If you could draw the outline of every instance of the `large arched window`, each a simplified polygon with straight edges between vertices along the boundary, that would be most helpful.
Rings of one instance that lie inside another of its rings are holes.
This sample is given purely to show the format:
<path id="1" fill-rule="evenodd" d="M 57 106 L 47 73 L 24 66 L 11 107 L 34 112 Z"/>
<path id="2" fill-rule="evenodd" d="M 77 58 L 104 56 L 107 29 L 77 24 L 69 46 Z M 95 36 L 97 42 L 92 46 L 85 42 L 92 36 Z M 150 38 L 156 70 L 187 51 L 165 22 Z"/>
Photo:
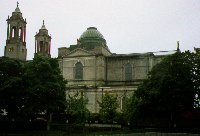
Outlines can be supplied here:
<path id="1" fill-rule="evenodd" d="M 132 79 L 132 67 L 130 63 L 127 63 L 125 66 L 125 81 L 131 81 Z"/>
<path id="2" fill-rule="evenodd" d="M 77 62 L 75 65 L 75 79 L 83 79 L 83 66 L 81 62 Z"/>

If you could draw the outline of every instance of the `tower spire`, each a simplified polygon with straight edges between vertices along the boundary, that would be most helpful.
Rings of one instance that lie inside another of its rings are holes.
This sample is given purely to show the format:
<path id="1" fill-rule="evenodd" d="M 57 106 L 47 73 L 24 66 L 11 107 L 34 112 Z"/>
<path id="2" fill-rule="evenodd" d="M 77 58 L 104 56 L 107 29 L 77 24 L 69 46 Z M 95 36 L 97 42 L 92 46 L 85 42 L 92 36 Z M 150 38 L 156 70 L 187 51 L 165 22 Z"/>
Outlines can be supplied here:
<path id="1" fill-rule="evenodd" d="M 43 19 L 43 24 L 41 28 L 42 29 L 46 29 L 45 24 L 44 26 L 44 21 Z"/>
<path id="2" fill-rule="evenodd" d="M 12 16 L 10 18 L 8 15 L 7 24 L 7 37 L 5 49 L 4 54 L 4 56 L 21 60 L 25 61 L 26 59 L 27 50 L 26 47 L 26 26 L 27 22 L 26 21 L 22 16 L 22 14 L 19 8 L 19 3 L 17 0 L 17 6 L 14 12 L 12 12 Z"/>
<path id="3" fill-rule="evenodd" d="M 17 6 L 15 10 L 15 12 L 21 12 L 19 8 L 19 2 L 17 0 Z"/>
<path id="4" fill-rule="evenodd" d="M 51 45 L 51 37 L 48 33 L 48 31 L 45 26 L 44 21 L 43 19 L 42 23 L 43 22 L 41 29 L 39 29 L 39 33 L 36 33 L 35 38 L 35 55 L 39 54 L 47 57 L 51 57 L 50 51 Z"/>

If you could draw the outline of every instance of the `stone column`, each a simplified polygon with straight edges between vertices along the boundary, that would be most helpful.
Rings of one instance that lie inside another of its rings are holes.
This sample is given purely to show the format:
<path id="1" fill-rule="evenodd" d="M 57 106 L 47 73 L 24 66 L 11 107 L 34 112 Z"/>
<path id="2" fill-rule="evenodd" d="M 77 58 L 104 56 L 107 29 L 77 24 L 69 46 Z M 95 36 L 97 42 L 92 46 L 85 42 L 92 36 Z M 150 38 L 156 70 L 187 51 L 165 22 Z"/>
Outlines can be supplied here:
<path id="1" fill-rule="evenodd" d="M 50 38 L 49 47 L 49 54 L 50 56 L 51 46 L 51 40 Z"/>
<path id="2" fill-rule="evenodd" d="M 39 53 L 39 47 L 40 49 L 39 45 L 40 46 L 38 42 L 38 40 L 36 40 L 37 42 L 37 53 Z"/>
<path id="3" fill-rule="evenodd" d="M 36 48 L 37 44 L 37 40 L 35 38 L 35 53 L 37 53 L 37 46 Z"/>
<path id="4" fill-rule="evenodd" d="M 24 42 L 26 42 L 26 24 L 24 27 Z"/>
<path id="5" fill-rule="evenodd" d="M 7 23 L 7 41 L 9 38 L 9 23 Z"/>

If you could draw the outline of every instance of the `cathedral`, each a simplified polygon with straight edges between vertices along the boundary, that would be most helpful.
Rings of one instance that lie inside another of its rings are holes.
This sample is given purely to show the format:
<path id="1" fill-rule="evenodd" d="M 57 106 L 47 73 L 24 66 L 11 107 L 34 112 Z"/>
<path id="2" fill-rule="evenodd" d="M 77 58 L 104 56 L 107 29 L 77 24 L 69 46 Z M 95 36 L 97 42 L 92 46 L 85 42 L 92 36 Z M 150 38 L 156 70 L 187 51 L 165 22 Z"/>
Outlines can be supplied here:
<path id="1" fill-rule="evenodd" d="M 68 47 L 62 47 L 58 49 L 58 57 L 59 65 L 61 72 L 63 76 L 67 81 L 66 88 L 67 86 L 66 95 L 72 95 L 79 92 L 85 96 L 88 100 L 87 109 L 92 113 L 99 113 L 99 108 L 98 101 L 101 101 L 103 97 L 106 92 L 110 94 L 116 95 L 118 99 L 119 106 L 118 110 L 121 111 L 125 103 L 125 99 L 131 96 L 144 79 L 146 79 L 149 71 L 151 70 L 153 66 L 160 62 L 165 55 L 155 55 L 152 53 L 142 53 L 120 54 L 112 53 L 109 48 L 104 37 L 98 30 L 96 27 L 88 27 L 77 40 L 77 43 Z M 27 24 L 26 19 L 24 19 L 18 5 L 17 6 L 11 17 L 8 16 L 7 23 L 7 38 L 5 47 L 4 56 L 21 60 L 26 61 L 27 52 L 26 43 L 26 26 Z M 48 33 L 43 20 L 43 24 L 39 32 L 35 36 L 35 55 L 39 54 L 43 55 L 47 57 L 51 57 L 51 37 Z"/>

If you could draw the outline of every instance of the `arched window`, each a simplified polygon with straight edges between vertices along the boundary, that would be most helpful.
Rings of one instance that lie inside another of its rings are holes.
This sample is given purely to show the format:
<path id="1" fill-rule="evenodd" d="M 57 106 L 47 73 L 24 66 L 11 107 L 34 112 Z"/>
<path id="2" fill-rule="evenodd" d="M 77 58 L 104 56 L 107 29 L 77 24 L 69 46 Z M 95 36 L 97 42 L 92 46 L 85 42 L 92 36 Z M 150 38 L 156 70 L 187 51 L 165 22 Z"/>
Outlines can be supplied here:
<path id="1" fill-rule="evenodd" d="M 45 53 L 48 53 L 48 42 L 46 42 L 45 45 Z"/>
<path id="2" fill-rule="evenodd" d="M 39 46 L 39 52 L 43 52 L 44 46 L 44 42 L 42 41 L 40 41 Z"/>
<path id="3" fill-rule="evenodd" d="M 22 39 L 22 28 L 20 26 L 18 33 L 19 38 Z"/>
<path id="4" fill-rule="evenodd" d="M 12 30 L 12 35 L 11 35 L 13 39 L 15 37 L 16 33 L 16 27 L 13 27 Z"/>
<path id="5" fill-rule="evenodd" d="M 125 81 L 131 81 L 132 79 L 132 67 L 130 63 L 127 63 L 125 66 Z"/>
<path id="6" fill-rule="evenodd" d="M 83 66 L 81 62 L 77 62 L 75 65 L 75 79 L 83 79 Z"/>

